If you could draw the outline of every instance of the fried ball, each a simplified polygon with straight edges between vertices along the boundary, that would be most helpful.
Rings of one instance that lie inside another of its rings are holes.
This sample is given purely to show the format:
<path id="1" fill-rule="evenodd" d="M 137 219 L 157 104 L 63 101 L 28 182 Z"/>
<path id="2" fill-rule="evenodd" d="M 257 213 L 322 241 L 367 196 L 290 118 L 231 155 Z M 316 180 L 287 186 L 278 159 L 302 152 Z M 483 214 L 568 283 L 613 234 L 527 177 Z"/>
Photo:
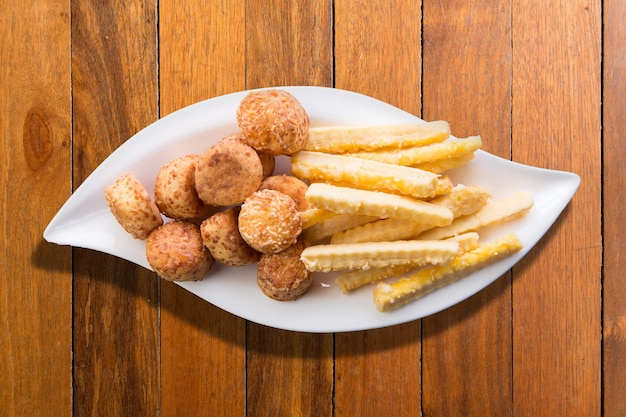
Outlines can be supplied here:
<path id="1" fill-rule="evenodd" d="M 245 138 L 242 133 L 235 133 L 230 135 L 226 136 L 219 141 L 222 142 L 228 142 L 233 141 L 246 144 Z"/>
<path id="2" fill-rule="evenodd" d="M 155 202 L 160 211 L 166 216 L 175 219 L 194 219 L 201 218 L 207 215 L 210 209 L 199 197 L 195 189 L 195 174 L 196 166 L 200 158 L 200 155 L 187 155 L 175 159 L 164 165 L 159 171 L 156 178 L 154 189 Z"/>
<path id="3" fill-rule="evenodd" d="M 214 214 L 202 222 L 200 229 L 204 244 L 210 251 L 214 259 L 228 266 L 242 266 L 254 263 L 259 260 L 260 253 L 251 248 L 243 239 L 240 234 L 238 227 L 238 218 L 240 210 L 240 206 L 235 206 L 221 212 Z"/>
<path id="4" fill-rule="evenodd" d="M 291 246 L 297 239 L 302 230 L 301 220 L 296 204 L 292 198 L 276 190 L 260 190 L 248 197 L 242 206 L 239 216 L 239 230 L 242 237 L 251 247 L 262 253 L 277 253 Z"/>
<path id="5" fill-rule="evenodd" d="M 282 174 L 282 175 L 270 176 L 263 180 L 258 190 L 267 189 L 271 189 L 279 191 L 291 197 L 297 205 L 300 212 L 305 211 L 310 207 L 305 195 L 309 185 L 296 177 Z"/>
<path id="6" fill-rule="evenodd" d="M 195 173 L 195 185 L 197 193 L 203 202 L 210 206 L 228 206 L 242 203 L 247 197 L 257 190 L 263 178 L 263 168 L 259 157 L 252 147 L 236 141 L 226 141 L 215 144 L 204 153 L 198 162 Z"/>
<path id="7" fill-rule="evenodd" d="M 148 262 L 152 268 L 161 278 L 171 281 L 197 281 L 202 280 L 212 267 L 214 261 L 208 249 L 204 246 L 198 225 L 186 220 L 176 220 L 164 224 L 152 232 L 146 240 L 146 255 Z"/>
<path id="8" fill-rule="evenodd" d="M 309 118 L 306 111 L 293 95 L 286 91 L 282 90 L 271 89 L 252 92 L 242 99 L 237 109 L 236 116 L 239 128 L 244 135 L 248 144 L 258 151 L 270 153 L 274 155 L 291 155 L 303 149 L 309 137 Z"/>
<path id="9" fill-rule="evenodd" d="M 263 178 L 268 177 L 273 174 L 276 165 L 275 156 L 267 152 L 262 152 L 256 151 L 261 161 L 263 168 Z M 226 141 L 237 141 L 244 144 L 248 144 L 243 134 L 241 133 L 236 133 L 226 137 L 221 140 L 222 142 Z"/>
<path id="10" fill-rule="evenodd" d="M 269 177 L 273 174 L 275 167 L 276 163 L 275 156 L 269 153 L 265 152 L 257 152 L 259 157 L 261 161 L 263 168 L 263 178 Z"/>
<path id="11" fill-rule="evenodd" d="M 278 301 L 289 301 L 294 300 L 306 292 L 310 287 L 312 283 L 314 274 L 306 269 L 300 258 L 302 252 L 308 245 L 303 241 L 299 241 L 282 252 L 275 254 L 262 254 L 259 262 L 257 272 L 257 283 L 262 292 L 267 296 Z"/>
<path id="12" fill-rule="evenodd" d="M 152 231 L 163 223 L 161 215 L 157 207 L 144 187 L 136 177 L 127 173 L 122 176 L 111 185 L 106 187 L 104 191 L 106 200 L 111 212 L 123 229 L 136 239 L 146 239 L 150 233 Z"/>

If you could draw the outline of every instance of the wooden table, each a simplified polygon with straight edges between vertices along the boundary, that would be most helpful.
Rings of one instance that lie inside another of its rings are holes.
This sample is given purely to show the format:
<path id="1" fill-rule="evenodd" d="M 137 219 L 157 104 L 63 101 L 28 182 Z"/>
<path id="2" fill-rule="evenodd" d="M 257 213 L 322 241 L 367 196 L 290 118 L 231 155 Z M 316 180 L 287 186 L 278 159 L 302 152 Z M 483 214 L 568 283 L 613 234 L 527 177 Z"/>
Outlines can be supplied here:
<path id="1" fill-rule="evenodd" d="M 622 270 L 626 221 L 622 215 L 626 126 L 626 3 L 618 0 L 517 1 L 465 0 L 222 1 L 6 1 L 0 3 L 0 102 L 2 222 L 2 270 L 0 284 L 0 416 L 201 416 L 458 416 L 626 416 L 626 283 Z M 329 86 L 366 93 L 428 120 L 447 119 L 457 137 L 480 133 L 487 151 L 525 164 L 577 173 L 583 181 L 573 200 L 539 244 L 511 271 L 470 299 L 433 316 L 390 328 L 337 334 L 304 334 L 264 327 L 228 314 L 144 269 L 101 253 L 49 244 L 42 239 L 43 230 L 63 203 L 101 161 L 132 135 L 159 118 L 192 103 L 234 91 L 281 85 Z"/>

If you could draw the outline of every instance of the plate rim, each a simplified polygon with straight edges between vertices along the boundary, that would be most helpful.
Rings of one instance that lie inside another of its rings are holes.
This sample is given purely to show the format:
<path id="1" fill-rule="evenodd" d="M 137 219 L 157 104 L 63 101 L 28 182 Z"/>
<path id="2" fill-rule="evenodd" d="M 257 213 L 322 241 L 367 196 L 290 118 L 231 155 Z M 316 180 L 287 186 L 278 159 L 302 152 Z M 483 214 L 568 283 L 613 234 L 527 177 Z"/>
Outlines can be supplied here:
<path id="1" fill-rule="evenodd" d="M 136 142 L 153 129 L 157 129 L 159 124 L 177 122 L 179 118 L 184 119 L 187 114 L 192 114 L 193 110 L 221 100 L 237 99 L 252 91 L 272 89 L 284 89 L 293 93 L 297 97 L 302 94 L 313 92 L 317 94 L 327 94 L 331 89 L 333 94 L 343 95 L 392 108 L 394 112 L 416 120 L 423 121 L 422 119 L 390 104 L 369 96 L 357 92 L 329 87 L 307 86 L 273 86 L 235 92 L 211 98 L 194 103 L 177 110 L 159 119 L 140 130 L 133 135 L 103 160 L 101 164 L 81 183 L 57 212 L 44 231 L 43 236 L 47 242 L 75 246 L 70 243 L 62 243 L 55 236 L 55 232 L 58 228 L 65 212 L 75 198 L 88 192 L 82 186 L 91 184 L 92 180 L 116 161 L 116 157 L 128 149 L 133 147 Z M 499 279 L 501 274 L 460 299 L 426 314 L 387 321 L 386 323 L 373 326 L 364 325 L 358 326 L 318 325 L 300 326 L 289 324 L 282 324 L 259 319 L 252 315 L 245 316 L 200 296 L 204 300 L 236 316 L 258 324 L 285 330 L 315 333 L 335 333 L 375 329 L 396 325 L 420 319 L 447 309 L 483 290 L 487 286 Z M 481 158 L 486 158 L 497 163 L 515 167 L 524 170 L 531 170 L 538 174 L 557 176 L 567 183 L 569 197 L 565 199 L 558 213 L 554 213 L 554 219 L 543 232 L 539 234 L 531 245 L 527 245 L 517 254 L 499 261 L 495 265 L 507 265 L 504 273 L 508 272 L 519 261 L 548 233 L 553 224 L 570 202 L 580 185 L 580 177 L 575 173 L 532 166 L 509 160 L 487 152 L 480 149 L 477 154 Z M 193 287 L 197 283 L 183 283 L 177 282 L 178 285 L 195 294 Z M 151 270 L 147 262 L 142 264 L 130 261 Z M 376 313 L 386 315 L 393 313 Z M 374 309 L 373 302 L 370 308 Z"/>

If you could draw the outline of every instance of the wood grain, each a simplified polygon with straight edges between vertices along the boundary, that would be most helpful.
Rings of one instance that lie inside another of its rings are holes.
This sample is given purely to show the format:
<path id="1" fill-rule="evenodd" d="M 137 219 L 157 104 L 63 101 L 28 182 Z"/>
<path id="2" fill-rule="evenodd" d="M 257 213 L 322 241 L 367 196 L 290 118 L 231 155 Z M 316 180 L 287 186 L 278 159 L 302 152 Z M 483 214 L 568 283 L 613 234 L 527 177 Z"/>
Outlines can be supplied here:
<path id="1" fill-rule="evenodd" d="M 421 9 L 419 3 L 408 1 L 378 2 L 352 0 L 335 3 L 335 87 L 348 89 L 380 99 L 418 116 L 421 112 Z M 337 416 L 378 416 L 382 415 L 409 416 L 419 415 L 421 408 L 421 365 L 420 320 L 392 328 L 341 334 L 336 335 L 335 382 L 335 411 Z"/>
<path id="2" fill-rule="evenodd" d="M 187 105 L 216 96 L 245 89 L 245 1 L 241 0 L 230 1 L 222 0 L 181 1 L 163 0 L 159 2 L 159 57 L 160 117 L 164 116 Z"/>
<path id="3" fill-rule="evenodd" d="M 161 310 L 162 416 L 189 416 L 202 415 L 221 416 L 244 415 L 246 390 L 245 359 L 245 322 L 209 304 L 176 285 L 163 282 L 161 294 Z M 198 101 L 244 89 L 244 1 L 172 1 L 159 2 L 160 22 L 159 26 L 160 54 L 160 104 L 161 116 Z"/>
<path id="4" fill-rule="evenodd" d="M 601 5 L 599 1 L 578 1 L 551 3 L 527 1 L 513 4 L 512 40 L 513 46 L 513 160 L 541 167 L 571 171 L 580 175 L 582 183 L 571 203 L 545 237 L 513 270 L 513 331 L 514 415 L 600 415 L 601 286 L 600 183 L 601 164 L 600 111 Z"/>
<path id="5" fill-rule="evenodd" d="M 328 0 L 317 1 L 295 0 L 287 2 L 271 2 L 271 4 L 255 1 L 246 1 L 246 65 L 246 89 L 272 86 L 301 85 L 331 86 L 332 78 L 332 1 Z"/>
<path id="6" fill-rule="evenodd" d="M 511 40 L 510 2 L 486 0 L 468 3 L 464 1 L 428 2 L 424 4 L 423 116 L 428 120 L 448 120 L 453 134 L 459 137 L 480 134 L 483 140 L 485 150 L 508 159 L 511 152 Z M 490 286 L 463 303 L 423 320 L 423 406 L 425 415 L 494 415 L 503 416 L 511 414 L 512 388 L 511 351 L 512 347 L 510 274 L 506 274 Z"/>
<path id="7" fill-rule="evenodd" d="M 407 416 L 419 415 L 421 395 L 421 379 L 420 330 L 419 321 L 373 330 L 336 334 L 335 379 L 335 416 L 377 416 L 382 415 Z"/>
<path id="8" fill-rule="evenodd" d="M 514 415 L 621 416 L 626 414 L 626 306 L 626 284 L 622 271 L 625 225 L 622 214 L 626 73 L 626 4 L 617 0 L 538 1 L 378 0 L 308 1 L 188 0 L 68 2 L 0 1 L 0 242 L 0 416 L 48 415 L 217 416 L 308 415 L 324 416 L 381 415 Z M 383 329 L 339 334 L 307 334 L 278 330 L 250 323 L 214 307 L 172 283 L 160 281 L 153 273 L 108 255 L 43 242 L 42 231 L 67 198 L 108 155 L 138 130 L 188 104 L 233 91 L 290 84 L 333 86 L 371 95 L 427 119 L 448 119 L 456 136 L 481 134 L 487 151 L 527 164 L 576 172 L 583 181 L 573 200 L 539 244 L 511 272 L 475 296 L 433 317 Z"/>
<path id="9" fill-rule="evenodd" d="M 73 414 L 77 416 L 112 415 L 154 415 L 159 407 L 158 281 L 147 270 L 110 256 L 88 250 L 74 249 L 73 316 L 74 379 Z M 74 188 L 78 186 L 115 148 L 156 118 L 156 77 L 155 10 L 153 4 L 108 1 L 95 3 L 82 2 L 72 3 L 72 84 L 73 88 Z"/>
<path id="10" fill-rule="evenodd" d="M 0 222 L 0 337 L 0 414 L 4 416 L 35 415 L 69 415 L 71 411 L 71 250 L 43 242 L 42 234 L 47 224 L 70 193 L 70 143 L 69 11 L 67 2 L 51 1 L 47 2 L 4 2 L 0 7 L 0 148 L 0 204 L 2 215 Z M 29 45 L 28 49 L 21 47 L 23 41 Z"/>
<path id="11" fill-rule="evenodd" d="M 333 337 L 328 334 L 314 334 L 285 331 L 250 323 L 248 324 L 247 385 L 247 413 L 251 416 L 332 416 Z"/>
<path id="12" fill-rule="evenodd" d="M 626 18 L 626 3 L 618 1 L 605 1 L 603 7 L 604 24 L 603 77 L 603 206 L 604 266 L 603 289 L 603 348 L 602 352 L 603 388 L 603 408 L 605 417 L 615 417 L 626 415 L 626 361 L 626 302 L 626 288 L 623 271 L 624 255 L 626 251 L 626 221 L 623 215 L 623 200 L 626 175 L 623 165 L 623 158 L 626 153 L 626 146 L 624 142 L 626 135 L 626 107 L 622 104 L 626 90 L 626 31 L 624 25 Z"/>
<path id="13" fill-rule="evenodd" d="M 333 337 L 329 334 L 308 334 L 278 330 L 248 322 L 247 345 L 247 410 L 249 416 L 290 416 L 294 415 L 311 416 L 332 416 L 333 359 Z M 246 8 L 246 89 L 285 85 L 313 85 L 330 86 L 332 81 L 332 34 L 331 1 L 311 2 L 307 1 L 273 2 L 271 6 L 261 2 L 249 1 Z"/>
<path id="14" fill-rule="evenodd" d="M 334 12 L 335 32 L 335 87 L 363 93 L 387 102 L 417 116 L 421 116 L 421 5 L 411 0 L 396 0 L 392 2 L 360 0 L 336 1 Z"/>
<path id="15" fill-rule="evenodd" d="M 189 416 L 202 415 L 221 416 L 242 415 L 245 411 L 245 328 L 244 321 L 221 310 L 174 284 L 166 282 L 162 284 L 161 356 L 162 370 L 162 416 Z"/>

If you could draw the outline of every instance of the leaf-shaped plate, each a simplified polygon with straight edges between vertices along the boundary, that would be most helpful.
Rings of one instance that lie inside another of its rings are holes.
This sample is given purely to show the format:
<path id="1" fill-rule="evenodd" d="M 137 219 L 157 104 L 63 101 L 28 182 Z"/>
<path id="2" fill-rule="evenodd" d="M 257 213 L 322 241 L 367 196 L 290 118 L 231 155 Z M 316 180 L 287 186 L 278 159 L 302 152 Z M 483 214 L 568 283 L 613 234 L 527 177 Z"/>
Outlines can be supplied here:
<path id="1" fill-rule="evenodd" d="M 481 231 L 481 241 L 488 241 L 510 231 L 516 231 L 525 246 L 522 251 L 472 274 L 457 282 L 437 290 L 393 312 L 381 313 L 375 309 L 372 299 L 373 286 L 364 287 L 347 296 L 335 285 L 333 275 L 318 273 L 309 292 L 295 302 L 278 302 L 264 296 L 257 287 L 255 266 L 232 268 L 216 265 L 204 281 L 179 283 L 184 288 L 220 308 L 250 321 L 281 329 L 309 332 L 339 332 L 379 328 L 418 319 L 443 310 L 475 294 L 500 277 L 525 255 L 547 231 L 568 203 L 579 186 L 580 178 L 575 174 L 526 166 L 503 159 L 479 150 L 476 157 L 465 166 L 449 173 L 456 183 L 485 186 L 497 199 L 519 189 L 528 189 L 536 201 L 531 212 L 522 219 Z M 126 172 L 132 173 L 151 191 L 157 172 L 163 164 L 176 157 L 192 153 L 201 153 L 224 136 L 238 131 L 235 115 L 238 104 L 249 91 L 243 91 L 199 102 L 168 115 L 137 133 L 114 152 L 90 175 L 58 212 L 44 232 L 44 239 L 53 243 L 93 249 L 125 259 L 150 269 L 145 257 L 144 242 L 131 238 L 117 223 L 109 211 L 103 195 L 104 188 Z M 415 122 L 418 118 L 393 106 L 367 96 L 339 89 L 301 86 L 297 87 L 280 87 L 294 94 L 308 112 L 312 126 L 333 125 L 359 125 Z M 281 156 L 277 162 L 277 172 L 288 172 L 289 160 Z"/>

